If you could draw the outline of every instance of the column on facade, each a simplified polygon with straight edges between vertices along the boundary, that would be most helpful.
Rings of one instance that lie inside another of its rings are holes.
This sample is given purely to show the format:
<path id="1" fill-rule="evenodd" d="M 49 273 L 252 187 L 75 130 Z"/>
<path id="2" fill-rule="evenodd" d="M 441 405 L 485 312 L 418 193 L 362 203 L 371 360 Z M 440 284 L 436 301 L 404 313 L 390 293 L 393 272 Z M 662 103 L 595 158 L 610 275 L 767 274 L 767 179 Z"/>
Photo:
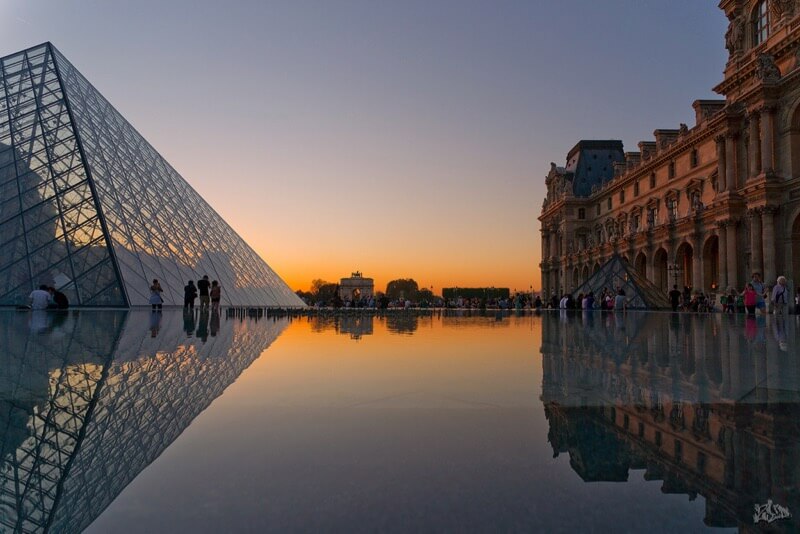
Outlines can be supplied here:
<path id="1" fill-rule="evenodd" d="M 761 111 L 761 171 L 766 174 L 771 174 L 774 169 L 774 108 L 771 106 L 765 106 Z"/>
<path id="2" fill-rule="evenodd" d="M 776 263 L 775 252 L 776 244 L 775 240 L 774 219 L 775 209 L 767 207 L 763 210 L 762 217 L 762 232 L 764 256 L 763 259 L 764 270 L 763 268 L 764 282 L 768 285 L 773 285 L 776 281 Z"/>
<path id="3" fill-rule="evenodd" d="M 727 272 L 727 237 L 725 224 L 720 224 L 718 227 L 718 248 L 719 252 L 718 257 L 718 267 L 719 287 L 721 291 L 725 292 L 729 286 Z M 735 249 L 733 253 L 735 254 Z"/>
<path id="4" fill-rule="evenodd" d="M 549 240 L 549 236 L 550 232 L 547 230 L 542 230 L 542 260 L 545 261 L 550 257 L 549 245 L 550 246 Z"/>
<path id="5" fill-rule="evenodd" d="M 750 227 L 750 240 L 751 262 L 751 271 L 764 274 L 764 269 L 762 251 L 762 218 L 760 210 L 751 210 L 749 214 L 751 222 Z"/>
<path id="6" fill-rule="evenodd" d="M 738 271 L 738 254 L 736 240 L 736 221 L 729 221 L 726 227 L 726 233 L 727 255 L 727 283 L 739 290 L 737 271 Z"/>
<path id="7" fill-rule="evenodd" d="M 727 133 L 725 140 L 725 166 L 726 176 L 725 180 L 726 184 L 726 190 L 734 191 L 738 188 L 738 184 L 736 174 L 737 167 L 736 162 L 736 156 L 737 152 L 736 148 L 737 144 L 737 135 L 733 133 Z"/>
<path id="8" fill-rule="evenodd" d="M 692 260 L 692 280 L 694 288 L 703 291 L 705 290 L 705 284 L 703 279 L 702 250 L 702 235 L 698 233 L 693 235 L 693 244 L 694 248 Z"/>
<path id="9" fill-rule="evenodd" d="M 760 147 L 761 140 L 759 136 L 759 111 L 754 111 L 749 114 L 748 134 L 749 132 L 748 147 L 748 178 L 754 178 L 758 176 L 761 169 L 760 166 L 761 161 L 760 158 L 761 154 Z"/>
<path id="10" fill-rule="evenodd" d="M 720 135 L 715 138 L 717 155 L 718 185 L 718 193 L 721 193 L 727 190 L 726 181 L 727 176 L 726 171 L 726 144 L 724 135 Z"/>
<path id="11" fill-rule="evenodd" d="M 651 282 L 655 283 L 655 275 L 654 254 L 652 246 L 648 246 L 645 253 L 647 257 L 646 266 L 646 278 Z"/>

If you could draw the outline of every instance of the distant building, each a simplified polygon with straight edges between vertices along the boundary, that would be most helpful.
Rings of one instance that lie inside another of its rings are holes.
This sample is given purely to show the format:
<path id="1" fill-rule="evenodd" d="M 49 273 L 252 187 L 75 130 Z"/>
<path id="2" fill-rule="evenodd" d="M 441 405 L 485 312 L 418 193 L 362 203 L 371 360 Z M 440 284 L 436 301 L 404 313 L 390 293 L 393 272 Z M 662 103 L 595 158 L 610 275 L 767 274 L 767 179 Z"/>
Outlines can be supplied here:
<path id="1" fill-rule="evenodd" d="M 800 57 L 796 52 L 800 36 L 800 6 L 787 1 L 723 0 L 719 3 L 730 22 L 724 41 L 729 54 L 722 81 L 714 90 L 726 99 L 694 101 L 695 125 L 654 131 L 654 140 L 638 142 L 638 151 L 625 152 L 620 141 L 581 141 L 568 152 L 566 166 L 551 164 L 546 180 L 547 194 L 540 216 L 542 237 L 542 284 L 544 295 L 574 291 L 616 253 L 623 257 L 638 273 L 666 292 L 674 284 L 714 293 L 731 286 L 740 290 L 753 272 L 761 272 L 766 283 L 774 284 L 779 273 L 800 281 Z"/>
<path id="2" fill-rule="evenodd" d="M 361 272 L 357 271 L 351 274 L 351 278 L 341 278 L 339 288 L 339 297 L 343 300 L 357 300 L 361 298 L 369 298 L 374 296 L 374 282 L 372 278 L 364 278 Z"/>

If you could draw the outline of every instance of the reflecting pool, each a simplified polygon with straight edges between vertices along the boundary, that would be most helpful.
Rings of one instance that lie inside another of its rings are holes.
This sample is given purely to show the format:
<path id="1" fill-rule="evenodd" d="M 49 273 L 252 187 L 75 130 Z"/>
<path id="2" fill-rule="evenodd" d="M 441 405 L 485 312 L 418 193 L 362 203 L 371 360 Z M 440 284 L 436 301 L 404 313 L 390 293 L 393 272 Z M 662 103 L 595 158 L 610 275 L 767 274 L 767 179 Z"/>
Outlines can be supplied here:
<path id="1" fill-rule="evenodd" d="M 798 531 L 800 508 L 800 379 L 795 318 L 652 313 L 437 314 L 347 315 L 290 319 L 254 319 L 167 310 L 122 312 L 0 313 L 0 532 L 51 532 L 422 531 L 674 532 L 755 530 Z"/>

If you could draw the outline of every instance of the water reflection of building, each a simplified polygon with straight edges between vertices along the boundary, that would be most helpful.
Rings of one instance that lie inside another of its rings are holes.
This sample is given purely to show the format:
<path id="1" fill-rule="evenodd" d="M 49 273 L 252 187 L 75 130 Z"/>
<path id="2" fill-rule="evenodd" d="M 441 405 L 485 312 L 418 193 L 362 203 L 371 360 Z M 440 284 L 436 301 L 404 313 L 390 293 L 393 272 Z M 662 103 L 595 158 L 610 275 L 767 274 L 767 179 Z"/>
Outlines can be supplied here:
<path id="1" fill-rule="evenodd" d="M 800 499 L 796 488 L 800 479 L 800 362 L 786 350 L 785 339 L 794 339 L 795 325 L 778 320 L 745 322 L 742 317 L 641 314 L 616 315 L 608 314 L 591 321 L 578 316 L 543 322 L 543 375 L 542 398 L 550 425 L 549 438 L 555 455 L 568 452 L 571 466 L 586 481 L 625 481 L 630 469 L 644 469 L 646 480 L 663 480 L 662 492 L 704 496 L 706 500 L 706 525 L 752 528 L 754 505 L 772 502 L 788 507 L 796 518 L 778 521 L 775 526 L 797 530 Z"/>
<path id="2" fill-rule="evenodd" d="M 164 451 L 200 413 L 260 355 L 281 332 L 285 322 L 226 322 L 208 342 L 186 338 L 180 313 L 153 316 L 148 312 L 69 313 L 27 335 L 30 314 L 0 313 L 0 481 L 0 529 L 18 532 L 79 532 L 91 523 L 132 479 Z"/>

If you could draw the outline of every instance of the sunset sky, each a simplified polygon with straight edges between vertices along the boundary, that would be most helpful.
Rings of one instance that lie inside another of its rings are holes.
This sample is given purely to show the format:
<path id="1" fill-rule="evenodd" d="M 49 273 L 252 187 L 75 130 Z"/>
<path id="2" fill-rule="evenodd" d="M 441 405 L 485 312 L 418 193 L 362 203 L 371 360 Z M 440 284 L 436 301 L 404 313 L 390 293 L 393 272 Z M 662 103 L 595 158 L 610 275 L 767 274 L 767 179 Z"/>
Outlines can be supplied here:
<path id="1" fill-rule="evenodd" d="M 692 100 L 717 97 L 710 89 L 722 79 L 726 20 L 716 1 L 680 0 L 337 1 L 83 0 L 0 0 L 0 56 L 50 40 L 282 277 L 294 289 L 307 289 L 314 277 L 334 281 L 359 269 L 382 290 L 390 279 L 411 277 L 438 293 L 443 286 L 539 287 L 540 239 L 538 217 L 545 192 L 544 177 L 552 160 L 563 165 L 567 151 L 581 138 L 622 139 L 628 151 L 640 140 L 650 140 L 654 129 L 693 123 Z"/>

